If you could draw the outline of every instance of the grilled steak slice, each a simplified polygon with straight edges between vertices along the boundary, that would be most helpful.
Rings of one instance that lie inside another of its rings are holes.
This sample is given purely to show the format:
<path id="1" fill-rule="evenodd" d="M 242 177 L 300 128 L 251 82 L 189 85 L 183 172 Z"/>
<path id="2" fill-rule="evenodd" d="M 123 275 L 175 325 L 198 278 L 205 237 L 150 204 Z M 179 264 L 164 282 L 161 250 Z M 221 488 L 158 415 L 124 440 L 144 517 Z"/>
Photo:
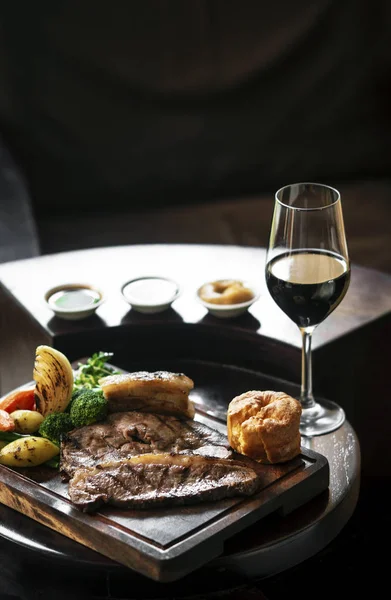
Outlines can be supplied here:
<path id="1" fill-rule="evenodd" d="M 191 419 L 178 419 L 177 417 L 132 411 L 124 413 L 116 413 L 108 416 L 107 420 L 74 430 L 64 437 L 61 444 L 61 453 L 60 470 L 64 479 L 71 477 L 77 468 L 97 465 L 103 462 L 115 461 L 146 453 L 159 453 L 166 452 L 176 454 L 185 453 L 224 458 L 229 458 L 233 454 L 226 437 L 214 430 Z"/>
<path id="2" fill-rule="evenodd" d="M 260 484 L 259 476 L 252 468 L 238 461 L 230 459 L 214 459 L 210 457 L 162 454 L 148 454 L 119 461 L 105 462 L 94 467 L 86 467 L 77 469 L 69 483 L 69 494 L 71 501 L 86 512 L 94 511 L 103 504 L 110 504 L 123 508 L 143 509 L 214 501 L 229 497 L 250 495 L 256 492 Z"/>
<path id="3" fill-rule="evenodd" d="M 143 370 L 138 372 L 111 375 L 100 379 L 99 383 L 108 402 L 108 410 L 112 413 L 133 410 L 178 415 L 188 418 L 194 418 L 195 408 L 189 397 L 189 393 L 194 387 L 194 381 L 182 373 L 173 373 L 165 371 L 148 372 Z"/>

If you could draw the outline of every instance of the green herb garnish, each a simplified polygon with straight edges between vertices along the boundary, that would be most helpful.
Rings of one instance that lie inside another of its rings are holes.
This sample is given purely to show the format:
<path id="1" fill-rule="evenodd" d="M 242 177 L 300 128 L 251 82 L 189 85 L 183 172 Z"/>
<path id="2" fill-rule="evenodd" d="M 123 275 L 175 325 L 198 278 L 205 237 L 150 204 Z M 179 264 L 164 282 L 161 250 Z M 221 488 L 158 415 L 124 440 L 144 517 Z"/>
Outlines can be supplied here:
<path id="1" fill-rule="evenodd" d="M 103 377 L 114 374 L 118 374 L 121 373 L 106 363 L 113 355 L 113 353 L 101 351 L 93 354 L 90 358 L 87 359 L 86 363 L 79 363 L 74 378 L 74 390 L 78 390 L 81 388 L 93 389 L 99 387 L 99 380 Z"/>

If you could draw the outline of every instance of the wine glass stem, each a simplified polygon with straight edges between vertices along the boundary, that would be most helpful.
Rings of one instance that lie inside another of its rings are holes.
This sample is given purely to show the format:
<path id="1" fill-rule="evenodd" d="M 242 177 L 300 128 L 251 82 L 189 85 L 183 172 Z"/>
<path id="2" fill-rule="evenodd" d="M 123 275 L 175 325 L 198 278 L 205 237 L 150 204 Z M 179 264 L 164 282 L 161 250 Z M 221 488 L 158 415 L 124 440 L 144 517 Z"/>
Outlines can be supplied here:
<path id="1" fill-rule="evenodd" d="M 311 350 L 312 334 L 315 328 L 316 327 L 304 327 L 300 329 L 302 336 L 302 363 L 301 386 L 301 396 L 300 398 L 303 409 L 311 408 L 315 406 L 315 402 L 312 390 L 312 357 Z"/>

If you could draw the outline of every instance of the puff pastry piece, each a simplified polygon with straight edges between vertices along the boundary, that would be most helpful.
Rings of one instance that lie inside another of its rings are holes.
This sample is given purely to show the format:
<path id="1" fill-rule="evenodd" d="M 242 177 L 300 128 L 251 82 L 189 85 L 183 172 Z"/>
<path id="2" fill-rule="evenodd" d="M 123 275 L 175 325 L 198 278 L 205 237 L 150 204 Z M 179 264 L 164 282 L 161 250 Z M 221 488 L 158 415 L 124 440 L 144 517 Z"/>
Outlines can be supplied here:
<path id="1" fill-rule="evenodd" d="M 237 452 L 250 457 L 261 463 L 267 463 L 271 464 L 289 461 L 300 453 L 301 438 L 299 428 L 302 409 L 299 401 L 282 392 L 270 391 L 260 391 L 252 390 L 235 397 L 229 404 L 227 415 L 228 440 L 232 448 Z"/>

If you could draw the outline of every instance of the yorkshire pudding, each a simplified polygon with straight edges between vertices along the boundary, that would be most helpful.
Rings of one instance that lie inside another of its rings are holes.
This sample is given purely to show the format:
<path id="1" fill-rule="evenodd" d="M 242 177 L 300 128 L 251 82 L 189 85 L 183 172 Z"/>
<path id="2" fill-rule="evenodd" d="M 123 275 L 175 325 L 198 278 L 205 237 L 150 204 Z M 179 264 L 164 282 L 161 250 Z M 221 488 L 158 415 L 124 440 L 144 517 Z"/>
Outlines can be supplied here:
<path id="1" fill-rule="evenodd" d="M 261 463 L 277 463 L 289 461 L 300 453 L 301 438 L 299 428 L 302 409 L 299 401 L 282 392 L 270 391 L 248 391 L 232 399 L 229 405 L 227 416 L 228 439 L 232 448 L 239 453 L 250 457 Z"/>

